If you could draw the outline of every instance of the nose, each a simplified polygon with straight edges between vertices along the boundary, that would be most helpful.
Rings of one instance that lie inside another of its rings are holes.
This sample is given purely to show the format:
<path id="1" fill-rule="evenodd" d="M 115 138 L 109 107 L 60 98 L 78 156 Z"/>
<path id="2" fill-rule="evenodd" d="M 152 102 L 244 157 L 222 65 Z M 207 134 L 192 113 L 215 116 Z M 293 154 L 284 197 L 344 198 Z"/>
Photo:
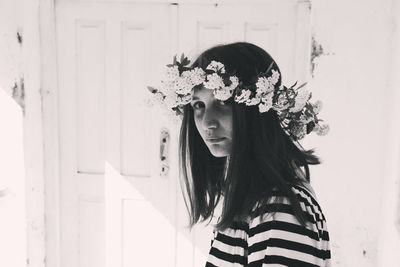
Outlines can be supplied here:
<path id="1" fill-rule="evenodd" d="M 218 127 L 218 114 L 214 108 L 210 107 L 211 108 L 206 108 L 203 115 L 202 126 L 204 130 L 214 129 Z"/>

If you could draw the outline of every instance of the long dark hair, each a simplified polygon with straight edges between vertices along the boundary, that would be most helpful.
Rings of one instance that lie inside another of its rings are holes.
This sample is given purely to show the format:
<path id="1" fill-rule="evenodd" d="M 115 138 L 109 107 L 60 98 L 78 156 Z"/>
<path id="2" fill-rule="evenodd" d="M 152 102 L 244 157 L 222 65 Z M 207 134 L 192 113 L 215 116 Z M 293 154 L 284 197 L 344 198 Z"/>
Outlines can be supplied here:
<path id="1" fill-rule="evenodd" d="M 184 114 L 180 132 L 179 149 L 179 161 L 183 193 L 190 217 L 190 226 L 202 221 L 212 218 L 216 206 L 223 195 L 223 205 L 221 217 L 215 228 L 224 229 L 230 226 L 234 220 L 243 220 L 249 216 L 255 216 L 255 207 L 260 207 L 269 202 L 277 195 L 288 197 L 292 205 L 294 213 L 301 224 L 305 225 L 306 218 L 300 207 L 299 201 L 291 189 L 291 185 L 302 185 L 299 171 L 308 183 L 310 176 L 308 165 L 321 163 L 312 150 L 304 150 L 298 142 L 294 143 L 282 129 L 276 112 L 272 109 L 264 113 L 259 112 L 257 106 L 247 106 L 230 100 L 232 107 L 232 124 L 233 130 L 231 154 L 227 157 L 214 157 L 209 151 L 195 125 L 192 106 L 187 104 L 184 108 Z M 272 63 L 273 69 L 280 72 L 276 63 L 266 51 L 255 45 L 243 41 L 231 44 L 215 46 L 205 51 L 193 62 L 192 67 L 199 67 L 203 69 L 213 60 L 223 63 L 227 72 L 233 73 L 245 84 L 254 83 L 257 73 L 267 71 Z M 282 82 L 280 78 L 277 87 Z"/>

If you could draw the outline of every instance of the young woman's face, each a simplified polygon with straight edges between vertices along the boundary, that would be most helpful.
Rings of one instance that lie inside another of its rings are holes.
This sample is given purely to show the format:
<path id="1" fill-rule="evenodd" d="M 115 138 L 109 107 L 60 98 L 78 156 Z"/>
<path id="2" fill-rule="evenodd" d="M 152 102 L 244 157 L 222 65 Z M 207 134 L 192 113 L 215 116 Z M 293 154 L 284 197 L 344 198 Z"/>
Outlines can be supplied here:
<path id="1" fill-rule="evenodd" d="M 212 155 L 216 157 L 222 157 L 227 156 L 231 153 L 232 139 L 232 104 L 225 104 L 221 101 L 215 98 L 213 94 L 213 90 L 203 88 L 201 89 L 195 89 L 191 105 L 194 112 L 194 119 L 196 127 L 209 150 Z"/>

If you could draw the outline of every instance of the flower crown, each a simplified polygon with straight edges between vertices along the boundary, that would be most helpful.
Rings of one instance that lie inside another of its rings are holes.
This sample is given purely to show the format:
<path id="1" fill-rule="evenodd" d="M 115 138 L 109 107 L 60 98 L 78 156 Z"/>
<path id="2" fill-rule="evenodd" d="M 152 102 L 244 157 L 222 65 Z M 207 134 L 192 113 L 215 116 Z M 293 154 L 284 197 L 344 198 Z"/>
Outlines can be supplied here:
<path id="1" fill-rule="evenodd" d="M 169 64 L 165 70 L 165 76 L 158 89 L 148 86 L 149 91 L 155 96 L 153 101 L 160 102 L 170 110 L 174 111 L 177 116 L 182 117 L 184 106 L 190 103 L 193 97 L 194 87 L 202 85 L 206 89 L 213 90 L 214 97 L 221 101 L 225 101 L 234 96 L 234 102 L 245 104 L 247 106 L 258 106 L 259 112 L 262 113 L 267 112 L 271 109 L 276 111 L 281 123 L 282 127 L 292 140 L 296 141 L 301 139 L 307 134 L 313 131 L 320 135 L 325 135 L 329 130 L 329 126 L 325 124 L 317 117 L 322 107 L 322 101 L 317 101 L 311 104 L 311 93 L 305 90 L 298 90 L 304 87 L 305 83 L 295 89 L 296 83 L 292 87 L 277 86 L 280 76 L 279 72 L 271 68 L 275 62 L 271 64 L 266 72 L 260 73 L 255 77 L 255 83 L 250 85 L 243 85 L 235 75 L 228 74 L 225 70 L 225 66 L 221 62 L 213 61 L 204 70 L 198 67 L 192 68 L 188 66 L 190 62 L 183 53 L 179 62 L 175 56 L 172 64 Z M 273 75 L 266 75 L 270 70 Z"/>

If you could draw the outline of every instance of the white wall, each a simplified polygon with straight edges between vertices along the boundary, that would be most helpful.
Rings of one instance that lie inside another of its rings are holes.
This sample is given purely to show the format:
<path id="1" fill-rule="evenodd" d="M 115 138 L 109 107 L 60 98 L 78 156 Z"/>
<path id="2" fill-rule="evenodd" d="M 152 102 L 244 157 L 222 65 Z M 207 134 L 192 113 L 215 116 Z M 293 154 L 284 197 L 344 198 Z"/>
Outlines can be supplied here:
<path id="1" fill-rule="evenodd" d="M 400 57 L 399 48 L 399 5 L 397 0 L 315 0 L 313 4 L 313 31 L 317 40 L 328 54 L 320 57 L 312 79 L 314 98 L 323 100 L 325 105 L 321 115 L 331 126 L 331 133 L 325 137 L 310 137 L 305 143 L 307 147 L 315 147 L 324 162 L 321 166 L 312 168 L 312 181 L 327 217 L 332 241 L 333 266 L 395 266 L 395 253 L 400 252 L 399 230 L 395 228 L 395 221 L 399 219 L 399 172 L 398 168 L 399 154 L 399 132 L 398 111 L 400 78 L 395 75 L 399 72 Z M 29 148 L 26 165 L 26 172 L 31 183 L 26 188 L 37 190 L 27 196 L 38 205 L 28 217 L 32 235 L 30 258 L 33 267 L 43 264 L 43 225 L 42 188 L 35 188 L 35 183 L 40 185 L 43 174 L 42 170 L 40 141 L 41 133 L 39 79 L 40 74 L 38 64 L 39 47 L 37 26 L 38 20 L 38 2 L 45 3 L 50 1 L 8 0 L 0 2 L 0 90 L 6 90 L 10 96 L 15 82 L 19 83 L 22 73 L 25 77 L 26 98 L 31 99 L 31 105 L 26 107 L 25 127 L 31 129 L 29 133 L 25 132 L 25 147 Z M 17 36 L 18 30 L 22 35 L 23 41 L 22 46 L 18 43 Z"/>
<path id="2" fill-rule="evenodd" d="M 16 103 L 20 105 L 18 114 L 18 106 L 0 105 L 0 111 L 3 116 L 1 123 L 8 125 L 1 128 L 5 133 L 15 131 L 7 145 L 13 144 L 11 149 L 3 150 L 4 155 L 15 155 L 19 144 L 25 150 L 18 155 L 23 157 L 23 162 L 11 159 L 11 163 L 0 162 L 0 164 L 8 164 L 6 168 L 0 165 L 1 179 L 9 187 L 14 189 L 16 193 L 1 207 L 0 214 L 1 219 L 7 216 L 7 212 L 15 212 L 14 221 L 10 225 L 15 228 L 8 229 L 8 234 L 17 233 L 15 239 L 3 241 L 8 242 L 15 242 L 16 246 L 7 246 L 8 251 L 0 250 L 0 266 L 44 266 L 46 261 L 45 255 L 44 206 L 44 184 L 43 155 L 42 108 L 42 99 L 41 88 L 43 84 L 41 77 L 39 30 L 39 14 L 44 12 L 40 8 L 52 0 L 1 0 L 0 5 L 0 88 L 3 103 L 13 103 L 12 98 L 6 99 L 7 95 L 13 97 Z M 6 170 L 15 169 L 14 179 L 9 180 Z"/>
<path id="3" fill-rule="evenodd" d="M 326 54 L 319 57 L 312 82 L 314 96 L 324 101 L 324 108 L 321 115 L 331 126 L 330 134 L 325 137 L 313 137 L 307 142 L 307 147 L 316 147 L 324 163 L 312 169 L 312 180 L 327 217 L 332 243 L 333 266 L 393 266 L 397 266 L 394 251 L 400 252 L 399 238 L 400 234 L 395 228 L 396 210 L 396 197 L 399 193 L 399 174 L 397 168 L 399 148 L 399 121 L 394 112 L 400 100 L 397 90 L 400 83 L 394 79 L 400 68 L 395 69 L 395 63 L 399 63 L 398 48 L 396 53 L 395 36 L 399 37 L 398 26 L 399 9 L 393 8 L 396 1 L 384 0 L 327 0 L 313 2 L 313 32 L 316 39 L 322 46 Z"/>
<path id="4" fill-rule="evenodd" d="M 20 17 L 22 13 L 19 11 L 20 1 L 9 1 L 0 1 L 0 60 L 1 58 L 0 67 L 0 87 L 11 95 L 15 83 L 18 83 L 23 74 L 22 44 L 19 43 L 17 36 L 18 32 L 23 35 L 22 21 Z"/>
<path id="5" fill-rule="evenodd" d="M 0 1 L 0 130 L 0 224 L 0 266 L 14 267 L 18 267 L 26 265 L 26 249 L 27 243 L 26 230 L 25 195 L 24 159 L 23 146 L 23 115 L 21 107 L 10 97 L 14 95 L 16 100 L 21 104 L 23 103 L 20 95 L 21 83 L 23 77 L 22 58 L 22 47 L 18 41 L 17 32 L 23 32 L 18 23 L 20 20 L 18 8 L 20 2 L 16 1 Z"/>

